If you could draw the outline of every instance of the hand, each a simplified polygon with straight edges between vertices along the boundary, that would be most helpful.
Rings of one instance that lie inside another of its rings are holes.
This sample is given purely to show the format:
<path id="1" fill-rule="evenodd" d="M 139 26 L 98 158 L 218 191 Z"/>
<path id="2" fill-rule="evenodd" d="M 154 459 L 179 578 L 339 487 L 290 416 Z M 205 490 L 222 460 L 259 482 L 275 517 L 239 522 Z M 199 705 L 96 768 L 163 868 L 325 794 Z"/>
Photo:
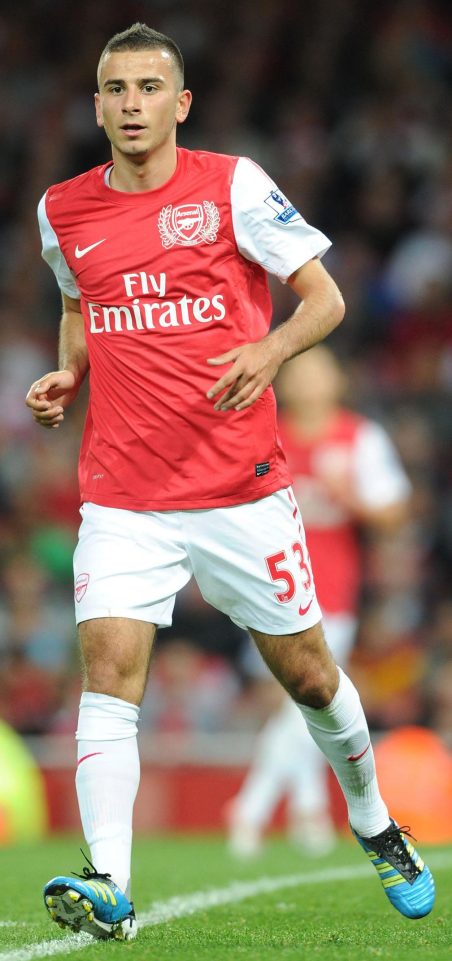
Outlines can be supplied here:
<path id="1" fill-rule="evenodd" d="M 210 399 L 225 391 L 214 405 L 214 410 L 227 410 L 232 408 L 239 411 L 251 406 L 261 395 L 275 377 L 283 359 L 280 355 L 279 350 L 269 337 L 256 342 L 236 347 L 217 357 L 208 359 L 207 363 L 213 366 L 218 366 L 232 362 L 232 367 L 207 391 L 207 397 Z"/>
<path id="2" fill-rule="evenodd" d="M 61 370 L 48 373 L 32 384 L 27 394 L 25 403 L 32 411 L 34 420 L 43 427 L 50 428 L 58 428 L 64 417 L 64 410 L 77 396 L 79 386 L 76 382 L 75 376 L 70 370 Z"/>

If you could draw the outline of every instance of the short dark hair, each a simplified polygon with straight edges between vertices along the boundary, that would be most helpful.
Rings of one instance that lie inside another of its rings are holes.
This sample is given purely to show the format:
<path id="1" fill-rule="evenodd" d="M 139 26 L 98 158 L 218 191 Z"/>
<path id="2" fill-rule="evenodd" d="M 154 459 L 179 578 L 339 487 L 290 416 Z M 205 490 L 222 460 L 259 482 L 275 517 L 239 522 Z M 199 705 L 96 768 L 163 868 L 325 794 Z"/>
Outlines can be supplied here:
<path id="1" fill-rule="evenodd" d="M 113 52 L 123 50 L 136 51 L 150 49 L 162 48 L 170 54 L 179 77 L 182 90 L 184 83 L 184 63 L 181 51 L 175 41 L 166 35 L 155 30 L 143 23 L 137 22 L 127 29 L 114 35 L 107 43 L 101 54 L 99 61 L 98 74 L 103 60 L 106 55 Z"/>

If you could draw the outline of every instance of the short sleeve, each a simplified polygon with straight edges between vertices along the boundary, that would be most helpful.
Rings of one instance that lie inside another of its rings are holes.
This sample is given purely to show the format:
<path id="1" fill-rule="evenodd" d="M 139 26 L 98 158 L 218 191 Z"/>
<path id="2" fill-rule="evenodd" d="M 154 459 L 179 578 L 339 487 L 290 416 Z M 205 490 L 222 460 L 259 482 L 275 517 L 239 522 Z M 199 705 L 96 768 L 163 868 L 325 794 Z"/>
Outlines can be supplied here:
<path id="1" fill-rule="evenodd" d="M 411 486 L 397 452 L 388 434 L 378 423 L 366 420 L 360 429 L 355 449 L 355 474 L 359 496 L 368 507 L 378 509 L 406 500 L 410 496 Z"/>
<path id="2" fill-rule="evenodd" d="M 259 264 L 270 273 L 276 275 L 284 284 L 292 273 L 316 256 L 321 257 L 331 246 L 330 240 L 320 231 L 309 225 L 272 180 L 260 167 L 248 158 L 238 158 L 231 186 L 231 205 L 233 226 L 237 245 L 242 256 Z"/>
<path id="3" fill-rule="evenodd" d="M 46 193 L 42 198 L 38 206 L 38 220 L 42 241 L 42 257 L 49 264 L 55 275 L 59 287 L 68 296 L 74 299 L 80 299 L 80 292 L 75 280 L 74 275 L 70 269 L 60 248 L 57 236 L 47 216 L 46 207 Z"/>

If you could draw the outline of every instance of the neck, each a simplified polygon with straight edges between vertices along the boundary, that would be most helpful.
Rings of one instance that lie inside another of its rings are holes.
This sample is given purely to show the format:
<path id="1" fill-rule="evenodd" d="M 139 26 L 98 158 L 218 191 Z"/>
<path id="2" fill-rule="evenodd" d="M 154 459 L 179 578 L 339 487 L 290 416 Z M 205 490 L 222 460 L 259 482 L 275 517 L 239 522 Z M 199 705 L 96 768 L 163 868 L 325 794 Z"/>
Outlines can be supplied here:
<path id="1" fill-rule="evenodd" d="M 112 151 L 113 165 L 110 177 L 110 185 L 112 189 L 131 193 L 148 191 L 157 189 L 166 183 L 173 175 L 177 166 L 177 156 L 176 143 L 165 146 L 163 151 L 154 151 L 147 156 L 139 157 L 132 157 L 122 154 L 113 147 Z"/>

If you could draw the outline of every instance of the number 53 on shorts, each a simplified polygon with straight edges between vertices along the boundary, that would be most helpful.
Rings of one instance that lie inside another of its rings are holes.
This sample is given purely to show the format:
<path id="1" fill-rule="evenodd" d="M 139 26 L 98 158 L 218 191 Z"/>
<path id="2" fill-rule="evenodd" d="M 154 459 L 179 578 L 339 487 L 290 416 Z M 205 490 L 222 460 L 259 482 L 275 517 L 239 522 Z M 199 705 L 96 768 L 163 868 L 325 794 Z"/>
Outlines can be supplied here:
<path id="1" fill-rule="evenodd" d="M 273 592 L 276 599 L 281 604 L 289 603 L 295 596 L 297 587 L 295 578 L 288 566 L 288 559 L 286 550 L 281 550 L 266 557 L 265 560 L 270 577 L 272 581 L 281 583 L 286 589 Z M 291 546 L 291 551 L 297 561 L 300 572 L 301 571 L 303 587 L 307 595 L 312 589 L 312 596 L 305 605 L 300 604 L 299 609 L 300 616 L 304 616 L 308 611 L 314 600 L 313 577 L 309 557 L 306 546 L 299 541 L 295 541 Z"/>
<path id="2" fill-rule="evenodd" d="M 274 635 L 294 634 L 309 628 L 321 620 L 321 612 L 317 601 L 313 576 L 300 513 L 290 489 L 282 489 L 258 501 L 213 511 L 210 518 L 197 517 L 197 545 L 200 550 L 196 557 L 191 549 L 191 557 L 195 560 L 194 573 L 202 594 L 207 601 L 228 615 L 238 625 Z M 204 529 L 200 538 L 200 520 Z"/>

